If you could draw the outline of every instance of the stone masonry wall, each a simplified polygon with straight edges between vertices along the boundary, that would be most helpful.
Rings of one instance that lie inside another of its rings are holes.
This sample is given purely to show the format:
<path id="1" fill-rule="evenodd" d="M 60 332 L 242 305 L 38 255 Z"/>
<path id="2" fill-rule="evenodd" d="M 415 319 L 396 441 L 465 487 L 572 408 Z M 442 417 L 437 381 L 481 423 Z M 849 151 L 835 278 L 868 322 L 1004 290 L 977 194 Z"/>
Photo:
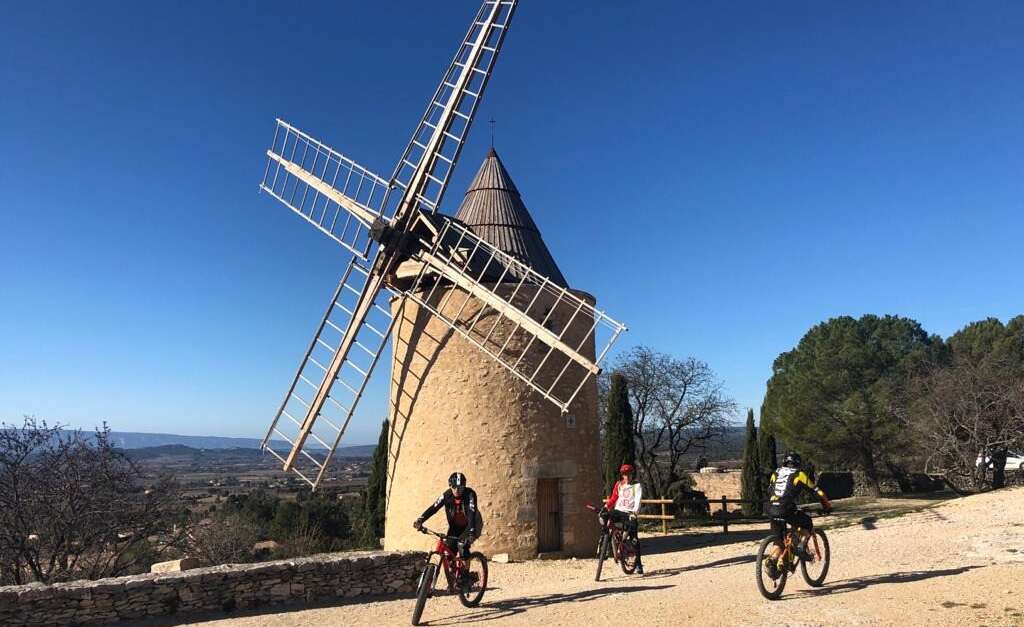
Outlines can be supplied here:
<path id="1" fill-rule="evenodd" d="M 721 503 L 716 504 L 715 500 L 720 499 L 723 495 L 731 499 L 741 499 L 741 471 L 728 471 L 718 473 L 690 473 L 695 485 L 694 489 L 705 493 L 710 502 L 710 512 L 714 513 L 722 509 Z M 743 506 L 736 504 L 728 504 L 728 510 L 739 509 Z"/>
<path id="2" fill-rule="evenodd" d="M 361 552 L 329 554 L 256 564 L 231 564 L 173 573 L 153 573 L 92 581 L 77 581 L 51 585 L 35 584 L 0 587 L 0 625 L 63 625 L 125 621 L 163 615 L 251 608 L 275 604 L 323 601 L 334 599 L 413 592 L 425 557 L 424 553 Z"/>
<path id="3" fill-rule="evenodd" d="M 412 522 L 446 487 L 450 472 L 461 469 L 478 495 L 484 521 L 484 533 L 473 548 L 487 555 L 507 553 L 514 559 L 530 559 L 538 555 L 538 484 L 540 479 L 558 480 L 558 529 L 562 552 L 575 555 L 592 555 L 599 531 L 595 517 L 584 505 L 601 499 L 602 488 L 596 382 L 590 377 L 564 417 L 554 404 L 542 397 L 466 339 L 451 330 L 428 311 L 407 300 L 402 310 L 396 300 L 392 305 L 395 321 L 391 390 L 389 469 L 384 547 L 389 550 L 428 548 L 433 541 L 413 531 Z M 515 334 L 516 326 L 484 314 L 474 333 L 497 350 L 507 345 L 513 361 L 525 351 L 522 362 L 540 368 L 540 378 L 552 382 L 566 363 L 553 357 L 545 361 L 546 346 L 537 341 L 527 349 L 527 337 Z M 556 325 L 573 320 L 565 341 L 573 347 L 582 341 L 593 322 L 543 295 L 537 299 L 533 286 L 522 286 L 515 302 L 524 309 L 532 303 L 538 317 L 549 311 Z M 468 326 L 480 313 L 481 303 L 454 289 L 438 289 L 431 304 Z M 428 527 L 446 530 L 442 512 L 429 522 Z M 594 344 L 592 337 L 580 351 L 593 358 Z M 500 287 L 511 292 L 515 284 Z"/>

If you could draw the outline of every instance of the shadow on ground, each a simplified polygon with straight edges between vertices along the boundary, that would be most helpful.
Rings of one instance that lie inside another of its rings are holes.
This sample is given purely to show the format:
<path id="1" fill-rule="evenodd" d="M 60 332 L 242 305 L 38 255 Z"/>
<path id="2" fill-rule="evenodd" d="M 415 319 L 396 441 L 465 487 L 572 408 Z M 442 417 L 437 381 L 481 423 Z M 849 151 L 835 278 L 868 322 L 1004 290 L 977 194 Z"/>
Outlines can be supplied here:
<path id="1" fill-rule="evenodd" d="M 665 536 L 643 537 L 641 547 L 643 555 L 654 555 L 675 552 L 688 549 L 722 546 L 739 543 L 747 543 L 759 541 L 770 534 L 767 520 L 762 527 L 752 528 L 724 533 L 716 531 L 690 532 Z"/>
<path id="2" fill-rule="evenodd" d="M 656 585 L 654 586 L 623 586 L 598 588 L 565 594 L 553 594 L 504 600 L 491 603 L 484 602 L 483 606 L 467 612 L 420 622 L 424 625 L 449 625 L 496 620 L 523 613 L 533 608 L 555 604 L 585 602 L 613 595 L 665 589 L 675 587 L 671 585 Z M 429 618 L 430 606 L 429 601 L 424 614 Z"/>
<path id="3" fill-rule="evenodd" d="M 912 571 L 856 578 L 827 583 L 823 587 L 801 591 L 792 595 L 786 595 L 790 598 L 803 598 L 837 594 L 862 590 L 871 586 L 887 584 L 899 584 L 920 581 L 939 577 L 954 576 L 980 567 L 978 566 L 964 566 L 956 568 L 926 571 Z"/>
<path id="4" fill-rule="evenodd" d="M 687 572 L 726 567 L 737 565 L 753 563 L 756 558 L 755 554 L 730 557 L 710 562 L 679 567 L 649 570 L 643 579 L 648 580 L 675 576 Z"/>

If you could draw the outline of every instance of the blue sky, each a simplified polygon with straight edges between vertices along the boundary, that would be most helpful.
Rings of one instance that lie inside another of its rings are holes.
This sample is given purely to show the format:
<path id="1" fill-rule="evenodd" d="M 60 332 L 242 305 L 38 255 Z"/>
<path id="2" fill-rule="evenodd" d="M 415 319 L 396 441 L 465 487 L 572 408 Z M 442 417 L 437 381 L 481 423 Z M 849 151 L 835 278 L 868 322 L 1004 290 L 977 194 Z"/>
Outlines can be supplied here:
<path id="1" fill-rule="evenodd" d="M 774 356 L 794 346 L 809 326 L 835 315 L 901 314 L 944 336 L 987 315 L 1005 319 L 1024 310 L 1024 4 L 1004 3 L 563 3 L 527 1 L 520 7 L 444 206 L 452 212 L 490 143 L 485 119 L 497 118 L 496 146 L 570 284 L 596 294 L 602 307 L 630 326 L 621 348 L 642 344 L 708 361 L 740 404 L 758 408 Z M 105 419 L 117 430 L 260 437 L 285 390 L 346 261 L 343 250 L 256 189 L 277 115 L 387 177 L 476 8 L 476 2 L 311 3 L 0 3 L 0 364 L 0 417 L 10 421 L 26 414 L 88 428 Z M 372 442 L 385 408 L 385 386 L 376 383 L 347 442 Z"/>

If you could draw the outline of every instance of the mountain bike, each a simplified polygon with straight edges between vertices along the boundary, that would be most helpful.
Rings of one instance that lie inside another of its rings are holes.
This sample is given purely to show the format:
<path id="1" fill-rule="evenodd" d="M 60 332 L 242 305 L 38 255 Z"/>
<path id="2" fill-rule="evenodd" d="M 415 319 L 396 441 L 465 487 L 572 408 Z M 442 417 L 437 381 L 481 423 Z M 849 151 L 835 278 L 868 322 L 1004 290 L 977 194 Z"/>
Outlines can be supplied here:
<path id="1" fill-rule="evenodd" d="M 465 607 L 475 607 L 480 603 L 487 587 L 488 564 L 486 558 L 480 552 L 471 552 L 467 558 L 462 558 L 458 538 L 439 533 L 423 527 L 419 531 L 438 537 L 436 547 L 428 555 L 417 586 L 416 602 L 412 617 L 412 625 L 418 625 L 428 597 L 433 595 L 440 573 L 444 572 L 449 593 L 457 594 L 460 601 Z M 438 558 L 435 563 L 434 556 Z"/>
<path id="2" fill-rule="evenodd" d="M 762 540 L 759 546 L 755 562 L 757 587 L 762 595 L 769 600 L 776 600 L 781 596 L 789 574 L 794 573 L 798 565 L 805 583 L 813 587 L 822 587 L 830 565 L 830 547 L 825 531 L 815 527 L 805 546 L 801 546 L 800 537 L 793 526 L 787 524 L 783 537 L 783 551 L 774 559 L 771 554 L 775 547 L 776 534 Z M 773 518 L 773 521 L 781 521 L 781 518 Z"/>
<path id="3" fill-rule="evenodd" d="M 626 533 L 622 524 L 612 522 L 610 517 L 602 514 L 602 510 L 588 503 L 587 508 L 599 514 L 598 518 L 601 526 L 601 533 L 597 550 L 597 565 L 595 581 L 600 581 L 603 564 L 610 552 L 615 562 L 619 564 L 623 572 L 628 575 L 633 574 L 636 570 L 638 558 L 638 551 L 635 541 Z"/>

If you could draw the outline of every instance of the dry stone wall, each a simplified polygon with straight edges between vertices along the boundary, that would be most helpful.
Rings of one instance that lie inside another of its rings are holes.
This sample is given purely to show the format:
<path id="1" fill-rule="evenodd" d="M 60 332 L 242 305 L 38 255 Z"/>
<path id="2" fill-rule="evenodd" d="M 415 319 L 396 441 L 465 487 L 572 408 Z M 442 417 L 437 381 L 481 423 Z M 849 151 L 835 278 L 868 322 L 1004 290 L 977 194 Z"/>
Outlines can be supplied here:
<path id="1" fill-rule="evenodd" d="M 720 499 L 723 495 L 730 499 L 741 499 L 741 471 L 726 471 L 718 473 L 690 473 L 695 485 L 694 489 L 703 492 L 710 502 L 710 513 L 719 512 L 722 508 L 720 501 L 716 506 L 715 500 Z M 737 504 L 730 504 L 726 507 L 731 511 L 743 507 Z"/>
<path id="2" fill-rule="evenodd" d="M 0 587 L 0 625 L 63 625 L 130 621 L 152 616 L 253 608 L 262 606 L 413 592 L 426 554 L 415 552 L 391 553 L 379 552 L 329 554 L 256 564 L 230 564 L 175 573 L 155 573 L 90 581 Z"/>

